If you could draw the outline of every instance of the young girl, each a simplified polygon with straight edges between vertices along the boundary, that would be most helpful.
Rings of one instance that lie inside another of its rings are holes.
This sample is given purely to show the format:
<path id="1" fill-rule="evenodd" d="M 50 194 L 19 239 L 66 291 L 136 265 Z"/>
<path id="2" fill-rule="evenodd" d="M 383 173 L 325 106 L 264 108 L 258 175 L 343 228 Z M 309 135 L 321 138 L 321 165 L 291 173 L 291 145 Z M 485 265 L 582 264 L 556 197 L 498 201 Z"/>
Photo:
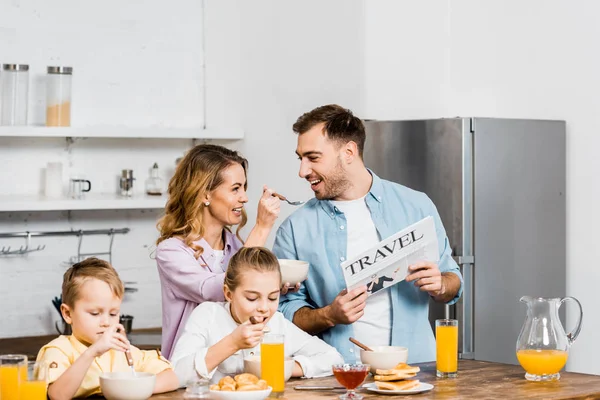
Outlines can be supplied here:
<path id="1" fill-rule="evenodd" d="M 225 275 L 224 294 L 227 301 L 223 303 L 206 302 L 199 305 L 192 313 L 181 336 L 177 342 L 172 357 L 172 363 L 181 382 L 186 382 L 198 376 L 216 381 L 227 375 L 237 374 L 243 372 L 243 359 L 260 352 L 260 344 L 266 327 L 274 334 L 284 334 L 285 356 L 295 359 L 292 377 L 314 377 L 332 375 L 331 364 L 343 363 L 342 357 L 335 349 L 318 338 L 310 335 L 301 330 L 277 311 L 281 284 L 281 276 L 278 262 L 274 254 L 262 247 L 241 248 L 231 259 Z M 249 321 L 253 317 L 254 325 Z"/>

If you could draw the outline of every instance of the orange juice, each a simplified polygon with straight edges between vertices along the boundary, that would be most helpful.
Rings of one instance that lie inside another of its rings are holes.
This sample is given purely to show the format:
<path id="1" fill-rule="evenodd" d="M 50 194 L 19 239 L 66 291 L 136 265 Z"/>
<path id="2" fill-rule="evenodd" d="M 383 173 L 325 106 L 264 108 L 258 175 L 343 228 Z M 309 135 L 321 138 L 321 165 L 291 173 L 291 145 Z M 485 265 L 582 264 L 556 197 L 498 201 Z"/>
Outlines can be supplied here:
<path id="1" fill-rule="evenodd" d="M 21 383 L 20 388 L 20 400 L 46 400 L 47 393 L 46 382 L 44 381 L 27 381 Z"/>
<path id="2" fill-rule="evenodd" d="M 565 365 L 567 361 L 568 355 L 567 351 L 557 350 L 543 350 L 527 349 L 517 351 L 517 357 L 519 362 L 526 372 L 532 375 L 550 375 L 558 373 Z"/>
<path id="3" fill-rule="evenodd" d="M 458 369 L 458 326 L 436 326 L 436 369 L 443 373 L 455 373 Z"/>
<path id="4" fill-rule="evenodd" d="M 27 380 L 27 366 L 3 365 L 0 368 L 0 399 L 5 400 L 20 400 L 20 383 Z"/>
<path id="5" fill-rule="evenodd" d="M 284 343 L 261 343 L 261 378 L 267 381 L 267 384 L 273 388 L 273 393 L 284 392 L 285 385 L 284 374 Z"/>

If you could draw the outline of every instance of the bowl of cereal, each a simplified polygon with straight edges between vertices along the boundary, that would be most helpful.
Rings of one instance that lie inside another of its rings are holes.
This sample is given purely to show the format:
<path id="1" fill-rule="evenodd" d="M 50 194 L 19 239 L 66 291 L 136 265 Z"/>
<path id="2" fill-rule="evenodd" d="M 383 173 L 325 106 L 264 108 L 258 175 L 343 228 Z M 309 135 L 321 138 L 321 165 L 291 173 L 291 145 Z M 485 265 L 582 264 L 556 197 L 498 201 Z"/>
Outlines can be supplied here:
<path id="1" fill-rule="evenodd" d="M 152 396 L 156 380 L 156 376 L 152 373 L 136 372 L 134 376 L 131 371 L 125 372 L 115 372 L 105 373 L 100 376 L 100 386 L 103 396 L 108 400 L 146 400 Z"/>
<path id="2" fill-rule="evenodd" d="M 307 279 L 309 268 L 309 263 L 305 261 L 288 259 L 278 259 L 279 264 L 282 277 L 282 283 L 289 283 L 291 287 Z"/>

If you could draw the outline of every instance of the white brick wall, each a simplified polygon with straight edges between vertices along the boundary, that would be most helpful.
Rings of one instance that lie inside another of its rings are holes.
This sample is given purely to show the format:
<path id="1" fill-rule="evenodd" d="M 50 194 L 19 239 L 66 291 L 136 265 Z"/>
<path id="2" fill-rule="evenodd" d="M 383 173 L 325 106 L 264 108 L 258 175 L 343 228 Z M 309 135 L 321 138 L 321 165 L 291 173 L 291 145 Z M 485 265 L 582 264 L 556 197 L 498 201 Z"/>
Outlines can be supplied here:
<path id="1" fill-rule="evenodd" d="M 296 140 L 290 126 L 301 113 L 319 105 L 336 102 L 352 108 L 360 115 L 364 98 L 363 1 L 336 0 L 325 2 L 314 0 L 298 2 L 226 0 L 206 0 L 206 119 L 202 116 L 201 77 L 201 0 L 181 0 L 167 4 L 162 1 L 110 1 L 94 4 L 75 0 L 14 2 L 0 10 L 0 63 L 15 59 L 32 64 L 32 75 L 41 74 L 48 63 L 75 65 L 74 124 L 127 124 L 133 126 L 196 126 L 205 119 L 208 129 L 243 129 L 247 137 L 241 142 L 222 142 L 241 151 L 250 161 L 248 214 L 251 222 L 255 220 L 255 207 L 264 183 L 293 198 L 307 198 L 312 194 L 307 184 L 297 177 Z M 0 191 L 10 193 L 36 193 L 40 190 L 41 170 L 47 161 L 62 161 L 69 171 L 83 170 L 98 190 L 113 190 L 120 168 L 134 168 L 139 191 L 153 162 L 158 162 L 167 177 L 175 161 L 192 143 L 184 140 L 92 139 L 76 142 L 67 152 L 64 139 L 0 139 Z M 140 291 L 126 298 L 122 311 L 134 315 L 134 328 L 160 326 L 160 294 L 155 262 L 149 258 L 149 249 L 157 235 L 155 224 L 159 212 L 123 211 L 72 212 L 0 213 L 0 231 L 83 229 L 129 227 L 131 233 L 115 238 L 113 262 L 124 280 L 137 281 Z M 57 315 L 49 299 L 59 294 L 64 261 L 76 251 L 75 239 L 48 238 L 34 242 L 48 245 L 44 251 L 24 257 L 0 258 L 0 338 L 53 333 Z M 31 122 L 43 121 L 42 102 L 32 93 Z M 284 204 L 281 219 L 294 209 Z M 97 238 L 87 242 L 95 248 L 103 239 Z M 21 242 L 0 240 L 0 247 Z"/>
<path id="2" fill-rule="evenodd" d="M 157 234 L 152 225 L 158 215 L 158 211 L 79 211 L 66 212 L 0 213 L 0 226 L 2 231 L 43 230 L 97 229 L 130 227 L 131 231 L 124 235 L 115 235 L 113 247 L 113 264 L 124 281 L 136 281 L 139 292 L 126 295 L 122 308 L 123 313 L 134 315 L 134 326 L 139 328 L 160 326 L 161 317 L 160 306 L 160 290 L 155 263 L 149 256 Z M 52 297 L 60 295 L 62 279 L 69 258 L 77 254 L 77 237 L 42 237 L 32 239 L 32 245 L 45 244 L 45 250 L 22 256 L 3 257 L 0 261 L 0 292 L 2 296 L 3 313 L 0 325 L 0 337 L 10 337 L 49 334 L 54 331 L 54 322 L 60 319 L 51 302 Z M 108 236 L 85 236 L 82 243 L 82 252 L 105 252 L 108 248 Z M 17 247 L 23 243 L 23 239 L 1 239 L 1 244 Z"/>
<path id="3" fill-rule="evenodd" d="M 74 66 L 72 121 L 73 126 L 98 125 L 200 127 L 204 125 L 202 1 L 181 0 L 169 8 L 162 1 L 105 1 L 100 3 L 60 0 L 53 2 L 37 0 L 3 2 L 0 14 L 0 63 L 29 63 L 30 69 L 29 124 L 44 125 L 44 79 L 47 64 Z M 43 169 L 48 161 L 63 162 L 65 187 L 70 175 L 84 173 L 92 182 L 92 190 L 97 193 L 116 192 L 121 169 L 134 169 L 135 193 L 143 193 L 145 180 L 153 163 L 158 162 L 165 180 L 171 176 L 177 159 L 193 142 L 189 140 L 94 139 L 78 140 L 68 147 L 65 139 L 0 138 L 0 194 L 29 194 L 42 192 Z M 159 211 L 115 211 L 0 213 L 0 232 L 35 230 L 58 230 L 130 227 L 131 232 L 115 238 L 113 262 L 124 280 L 136 281 L 139 291 L 126 297 L 122 311 L 134 315 L 134 327 L 160 327 L 160 292 L 155 264 L 149 257 L 149 248 L 158 236 L 155 225 Z M 46 245 L 46 250 L 26 256 L 0 257 L 0 289 L 3 311 L 0 320 L 0 338 L 53 333 L 54 321 L 59 318 L 50 301 L 52 297 L 59 295 L 65 261 L 76 254 L 77 238 L 36 238 L 33 243 Z M 105 251 L 108 238 L 95 236 L 84 240 L 85 251 Z M 18 239 L 0 239 L 0 245 L 18 247 L 22 242 Z"/>

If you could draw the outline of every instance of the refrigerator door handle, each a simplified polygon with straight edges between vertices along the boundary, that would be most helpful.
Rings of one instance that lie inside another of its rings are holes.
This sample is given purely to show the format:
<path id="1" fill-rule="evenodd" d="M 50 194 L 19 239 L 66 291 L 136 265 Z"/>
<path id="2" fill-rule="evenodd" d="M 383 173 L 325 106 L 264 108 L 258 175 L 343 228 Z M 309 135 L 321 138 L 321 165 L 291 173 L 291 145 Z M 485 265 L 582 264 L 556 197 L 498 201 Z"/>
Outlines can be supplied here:
<path id="1" fill-rule="evenodd" d="M 457 264 L 461 265 L 468 264 L 474 264 L 475 262 L 474 256 L 455 256 L 454 258 L 457 263 Z"/>
<path id="2" fill-rule="evenodd" d="M 475 258 L 471 255 L 464 256 L 455 256 L 453 257 L 461 269 L 463 277 L 462 310 L 462 346 L 462 351 L 460 355 L 461 359 L 474 359 L 474 323 L 473 319 L 474 313 L 474 295 L 473 290 Z"/>

